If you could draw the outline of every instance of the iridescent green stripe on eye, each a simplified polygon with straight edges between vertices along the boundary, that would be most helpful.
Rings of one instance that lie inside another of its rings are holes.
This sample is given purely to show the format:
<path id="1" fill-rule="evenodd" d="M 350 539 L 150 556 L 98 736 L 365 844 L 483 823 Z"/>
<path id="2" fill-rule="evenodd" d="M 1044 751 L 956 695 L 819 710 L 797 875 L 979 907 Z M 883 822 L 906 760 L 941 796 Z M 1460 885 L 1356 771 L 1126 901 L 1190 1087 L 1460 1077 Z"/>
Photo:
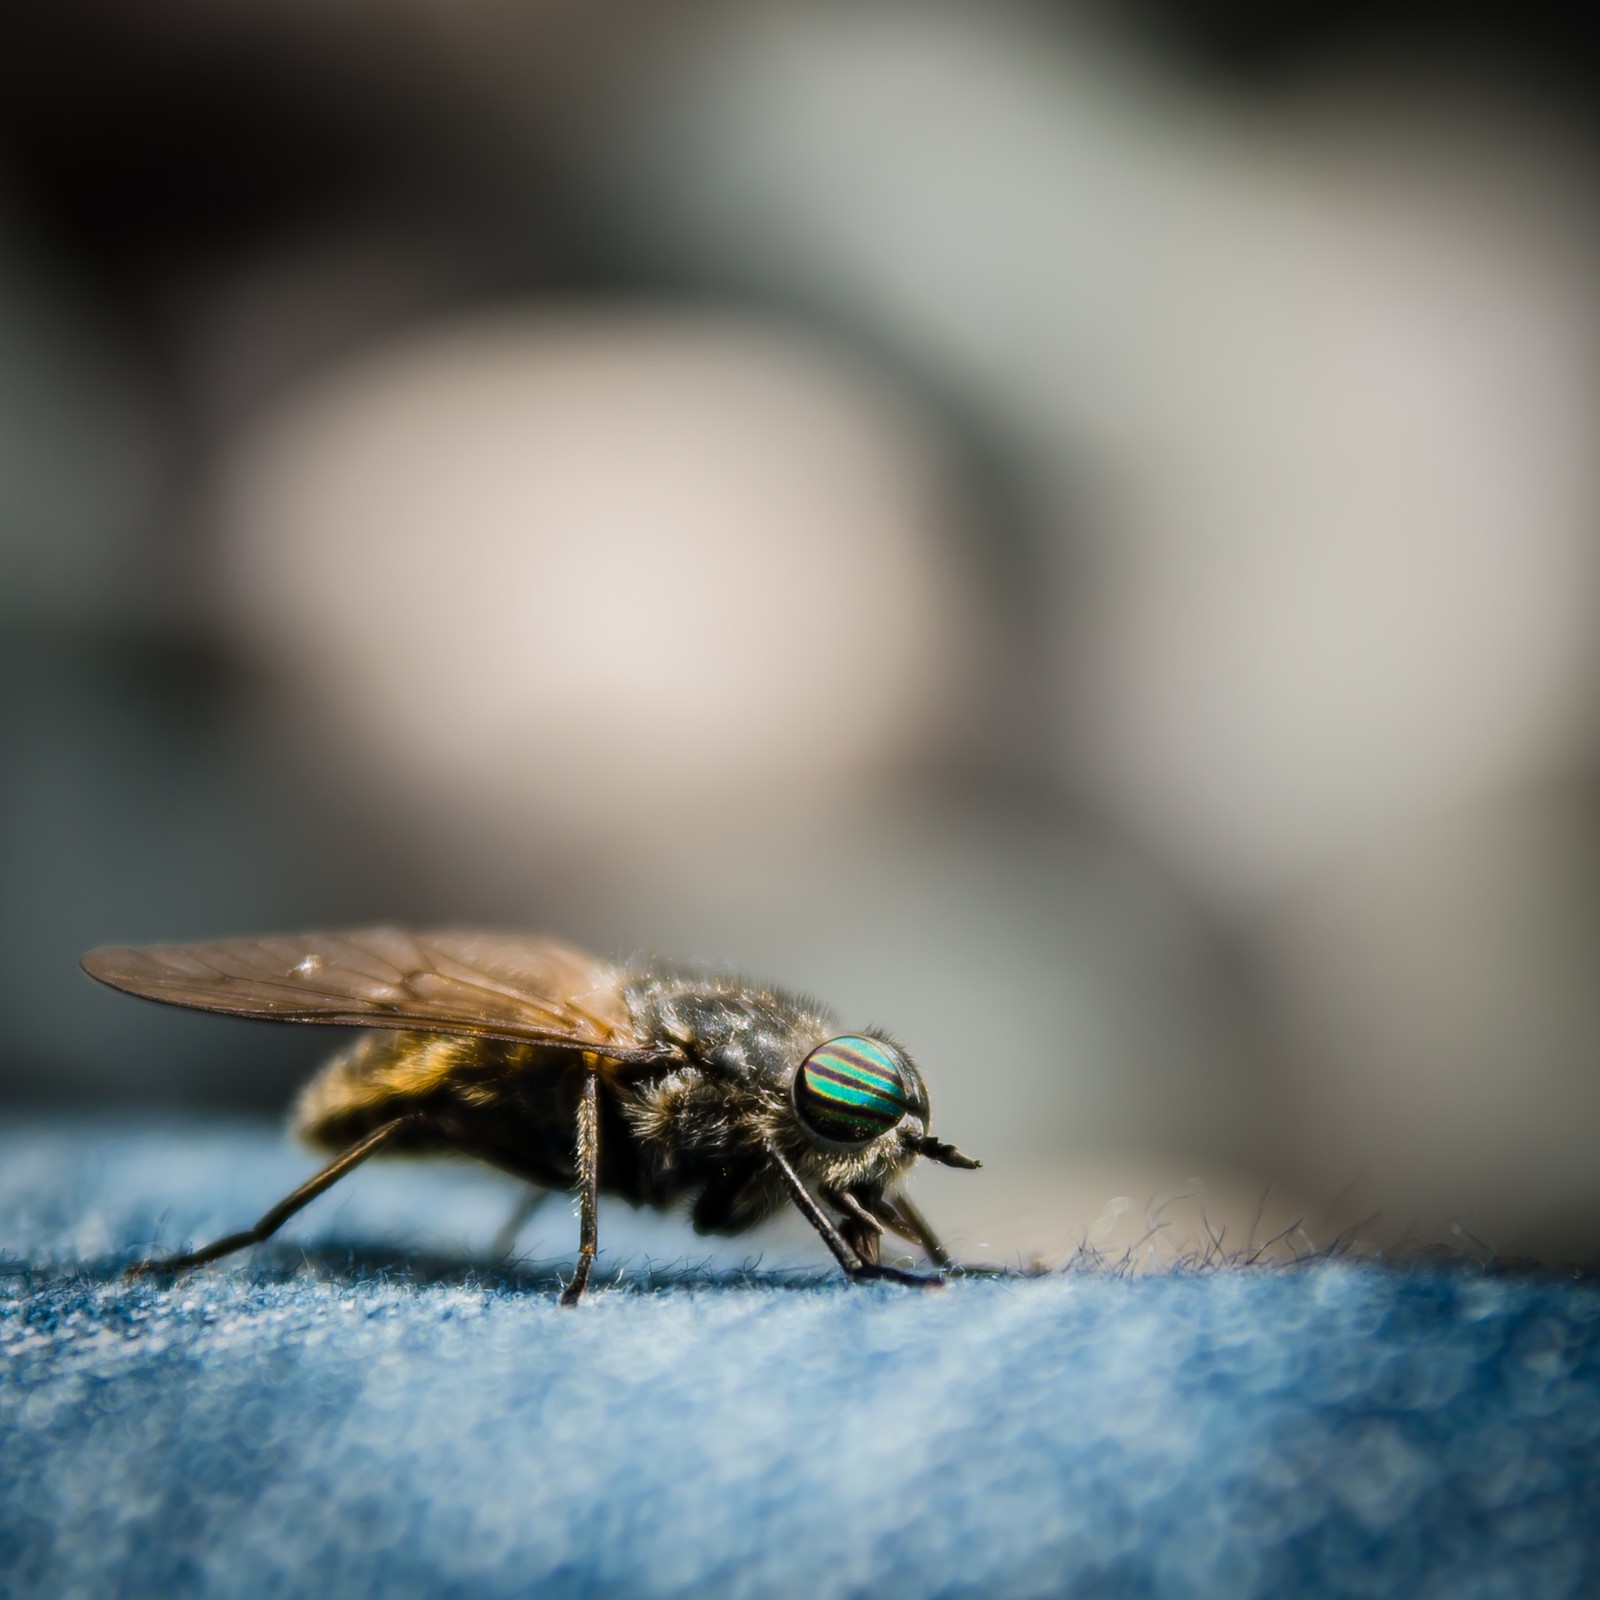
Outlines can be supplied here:
<path id="1" fill-rule="evenodd" d="M 879 1042 L 861 1036 L 844 1036 L 821 1045 L 803 1064 L 796 1079 L 796 1105 L 805 1124 L 822 1138 L 841 1143 L 862 1143 L 894 1128 L 910 1108 L 904 1079 L 896 1058 Z"/>

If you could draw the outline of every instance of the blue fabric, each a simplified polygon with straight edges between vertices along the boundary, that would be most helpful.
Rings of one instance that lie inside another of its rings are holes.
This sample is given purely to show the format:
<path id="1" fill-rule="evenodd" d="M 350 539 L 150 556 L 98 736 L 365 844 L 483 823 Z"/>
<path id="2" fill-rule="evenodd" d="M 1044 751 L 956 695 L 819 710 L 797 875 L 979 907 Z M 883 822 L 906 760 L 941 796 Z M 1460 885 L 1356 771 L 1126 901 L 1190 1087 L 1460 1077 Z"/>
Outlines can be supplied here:
<path id="1" fill-rule="evenodd" d="M 1356 1265 L 1196 1272 L 1132 1280 L 1100 1272 L 958 1282 L 939 1295 L 693 1263 L 647 1273 L 637 1253 L 577 1312 L 560 1311 L 548 1266 L 489 1270 L 480 1254 L 509 1194 L 487 1179 L 372 1168 L 296 1220 L 297 1238 L 165 1285 L 121 1283 L 116 1266 L 140 1249 L 244 1224 L 308 1166 L 266 1132 L 199 1127 L 173 1132 L 56 1126 L 0 1136 L 0 1589 L 9 1595 L 956 1595 L 1554 1597 L 1600 1593 L 1600 1292 L 1586 1284 Z M 416 1265 L 382 1240 L 409 1206 Z M 561 1206 L 531 1231 L 554 1242 L 572 1226 Z M 477 1232 L 478 1265 L 448 1242 Z M 606 1238 L 636 1224 L 610 1206 Z"/>

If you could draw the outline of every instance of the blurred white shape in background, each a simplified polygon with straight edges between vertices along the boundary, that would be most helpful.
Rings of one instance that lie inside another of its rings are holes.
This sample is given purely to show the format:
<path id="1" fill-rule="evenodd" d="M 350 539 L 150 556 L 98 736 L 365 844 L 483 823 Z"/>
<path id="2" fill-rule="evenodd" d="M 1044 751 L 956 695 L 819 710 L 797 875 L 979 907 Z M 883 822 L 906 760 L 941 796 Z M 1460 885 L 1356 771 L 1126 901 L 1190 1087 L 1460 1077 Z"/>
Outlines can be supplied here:
<path id="1" fill-rule="evenodd" d="M 440 810 L 449 827 L 575 847 L 601 840 L 620 852 L 761 811 L 827 813 L 926 747 L 972 681 L 983 632 L 980 609 L 960 588 L 937 457 L 892 391 L 805 341 L 741 319 L 611 310 L 605 315 L 509 312 L 419 332 L 335 371 L 249 435 L 223 479 L 221 526 L 223 600 L 265 661 L 319 716 L 350 762 L 368 758 L 418 807 Z"/>
<path id="2" fill-rule="evenodd" d="M 246 436 L 221 478 L 219 598 L 279 687 L 282 715 L 310 722 L 359 809 L 403 807 L 440 904 L 502 904 L 507 918 L 723 964 L 823 994 L 857 1023 L 892 1022 L 937 1082 L 940 1120 L 1009 1173 L 1058 1171 L 1064 1140 L 1095 1146 L 1138 1139 L 1237 1156 L 1253 1091 L 1227 1005 L 1213 1005 L 1195 930 L 1140 865 L 1028 812 L 951 803 L 925 775 L 941 744 L 982 719 L 993 624 L 989 598 L 958 560 L 968 508 L 940 465 L 939 433 L 891 388 L 813 344 L 751 321 L 615 309 L 578 314 L 506 312 L 412 334 L 294 394 Z M 1014 1227 L 987 1242 L 1013 1249 Z"/>

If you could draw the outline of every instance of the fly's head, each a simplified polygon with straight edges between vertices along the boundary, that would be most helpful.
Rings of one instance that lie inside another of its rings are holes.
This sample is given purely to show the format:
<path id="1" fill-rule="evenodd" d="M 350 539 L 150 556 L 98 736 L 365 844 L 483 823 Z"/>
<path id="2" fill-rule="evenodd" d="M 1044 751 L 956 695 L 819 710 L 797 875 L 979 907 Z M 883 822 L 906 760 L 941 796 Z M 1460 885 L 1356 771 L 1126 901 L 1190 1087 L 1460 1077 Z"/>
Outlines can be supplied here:
<path id="1" fill-rule="evenodd" d="M 818 1178 L 841 1190 L 864 1184 L 880 1187 L 900 1178 L 919 1156 L 953 1167 L 972 1169 L 980 1164 L 930 1134 L 928 1095 L 921 1076 L 905 1050 L 886 1038 L 862 1034 L 833 1037 L 811 1051 L 794 1071 L 789 1101 L 806 1146 L 806 1164 Z"/>

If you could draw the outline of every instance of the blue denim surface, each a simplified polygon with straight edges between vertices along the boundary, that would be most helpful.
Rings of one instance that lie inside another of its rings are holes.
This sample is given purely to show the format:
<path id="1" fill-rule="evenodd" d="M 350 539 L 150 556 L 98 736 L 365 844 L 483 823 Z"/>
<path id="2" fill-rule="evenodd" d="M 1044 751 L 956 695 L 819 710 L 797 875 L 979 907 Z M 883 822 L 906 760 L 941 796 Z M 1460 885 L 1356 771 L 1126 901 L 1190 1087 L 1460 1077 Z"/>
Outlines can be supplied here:
<path id="1" fill-rule="evenodd" d="M 0 1139 L 0 1591 L 10 1595 L 585 1595 L 1576 1596 L 1600 1593 L 1600 1292 L 1590 1285 L 1353 1265 L 1203 1272 L 1128 1280 L 1097 1273 L 953 1283 L 942 1295 L 691 1266 L 651 1277 L 634 1269 L 575 1312 L 558 1309 L 551 1271 L 474 1267 L 438 1246 L 417 1260 L 377 1246 L 374 1217 L 327 1200 L 296 1223 L 299 1239 L 165 1285 L 121 1283 L 116 1266 L 159 1233 L 166 1245 L 249 1220 L 308 1166 L 268 1132 L 119 1130 L 25 1127 Z M 380 1213 L 407 1200 L 449 1231 L 494 1222 L 480 1192 L 436 1188 L 400 1169 L 369 1185 L 362 1204 Z"/>

